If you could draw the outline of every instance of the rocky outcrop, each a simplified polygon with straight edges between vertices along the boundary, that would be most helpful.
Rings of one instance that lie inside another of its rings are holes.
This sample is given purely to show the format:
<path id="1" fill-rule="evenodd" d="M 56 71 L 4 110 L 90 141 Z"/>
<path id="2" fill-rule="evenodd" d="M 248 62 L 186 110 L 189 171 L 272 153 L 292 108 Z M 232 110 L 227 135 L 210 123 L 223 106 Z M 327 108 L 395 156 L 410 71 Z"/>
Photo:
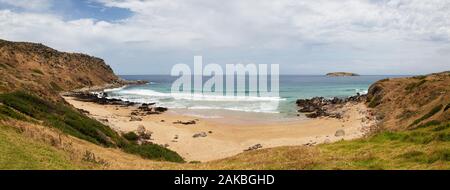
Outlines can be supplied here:
<path id="1" fill-rule="evenodd" d="M 330 73 L 327 73 L 326 76 L 334 77 L 347 76 L 360 76 L 359 74 L 346 72 L 334 72 Z"/>
<path id="2" fill-rule="evenodd" d="M 349 102 L 366 102 L 366 95 L 357 94 L 357 95 L 346 98 L 340 98 L 334 97 L 336 98 L 329 99 L 322 97 L 316 97 L 309 99 L 297 99 L 296 103 L 298 107 L 298 112 L 303 113 L 309 118 L 325 117 L 338 118 L 338 119 L 342 118 L 342 114 L 335 109 L 341 107 L 345 104 Z"/>

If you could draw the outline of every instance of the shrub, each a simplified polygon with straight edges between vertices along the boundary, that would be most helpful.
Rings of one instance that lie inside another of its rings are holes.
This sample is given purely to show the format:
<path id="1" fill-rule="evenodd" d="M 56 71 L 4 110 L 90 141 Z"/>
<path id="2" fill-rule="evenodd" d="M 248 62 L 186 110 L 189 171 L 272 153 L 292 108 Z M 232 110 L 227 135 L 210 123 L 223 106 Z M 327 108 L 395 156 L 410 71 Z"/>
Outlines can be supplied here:
<path id="1" fill-rule="evenodd" d="M 414 121 L 410 126 L 413 126 L 421 122 L 426 119 L 427 119 L 431 117 L 437 113 L 442 109 L 443 105 L 441 104 L 435 107 L 426 114 L 420 118 Z"/>
<path id="2" fill-rule="evenodd" d="M 414 76 L 411 78 L 418 79 L 422 80 L 426 78 L 426 76 L 424 75 L 417 75 L 419 76 Z"/>
<path id="3" fill-rule="evenodd" d="M 443 149 L 435 151 L 430 155 L 429 162 L 429 163 L 433 163 L 440 160 L 443 161 L 450 161 L 450 149 Z"/>
<path id="4" fill-rule="evenodd" d="M 175 152 L 156 144 L 149 144 L 139 145 L 129 142 L 109 127 L 99 122 L 84 115 L 78 111 L 68 106 L 61 103 L 53 103 L 42 99 L 37 96 L 24 92 L 13 92 L 15 93 L 0 94 L 0 102 L 5 105 L 0 105 L 0 117 L 4 115 L 12 118 L 21 119 L 27 118 L 23 114 L 27 115 L 43 122 L 45 126 L 53 127 L 58 129 L 65 133 L 93 143 L 108 147 L 118 147 L 126 152 L 142 156 L 144 158 L 170 161 L 175 162 L 184 162 L 183 158 Z"/>
<path id="5" fill-rule="evenodd" d="M 426 128 L 426 127 L 439 125 L 441 122 L 436 120 L 431 120 L 433 121 L 429 121 L 425 123 L 418 125 L 417 128 Z"/>
<path id="6" fill-rule="evenodd" d="M 437 127 L 432 130 L 434 131 L 440 131 L 450 128 L 450 122 L 448 123 L 442 124 Z"/>
<path id="7" fill-rule="evenodd" d="M 63 90 L 59 85 L 52 81 L 51 83 L 50 81 L 50 85 L 52 89 L 53 90 L 58 92 Z"/>
<path id="8" fill-rule="evenodd" d="M 126 139 L 130 141 L 137 141 L 139 138 L 137 134 L 133 132 L 129 132 L 122 135 L 125 139 Z"/>
<path id="9" fill-rule="evenodd" d="M 371 108 L 374 108 L 380 104 L 381 104 L 382 97 L 378 95 L 376 96 L 374 96 L 370 102 L 368 106 Z"/>
<path id="10" fill-rule="evenodd" d="M 32 72 L 42 75 L 44 75 L 44 74 L 41 70 L 37 69 L 32 69 Z"/>
<path id="11" fill-rule="evenodd" d="M 115 131 L 95 120 L 90 118 L 67 106 L 62 104 L 56 104 L 43 100 L 36 96 L 23 92 L 13 92 L 15 93 L 4 94 L 0 95 L 0 101 L 4 104 L 29 116 L 35 119 L 43 121 L 45 125 L 60 129 L 62 131 L 71 135 L 91 142 L 96 144 L 100 144 L 106 146 L 115 146 L 120 137 Z"/>
<path id="12" fill-rule="evenodd" d="M 129 144 L 124 147 L 123 148 L 124 151 L 132 154 L 136 154 L 139 155 L 144 158 L 165 161 L 177 162 L 181 163 L 185 160 L 179 155 L 175 152 L 159 145 L 151 143 L 147 143 L 147 144 L 140 145 L 134 144 Z"/>
<path id="13" fill-rule="evenodd" d="M 447 111 L 450 107 L 450 102 L 449 105 L 448 103 L 444 109 L 444 111 Z"/>
<path id="14" fill-rule="evenodd" d="M 421 80 L 421 81 L 413 83 L 408 84 L 405 88 L 406 91 L 410 92 L 414 90 L 416 88 L 422 85 L 427 81 L 425 80 Z"/>
<path id="15" fill-rule="evenodd" d="M 0 119 L 4 119 L 11 118 L 19 120 L 26 121 L 28 120 L 25 116 L 6 106 L 4 105 L 0 105 Z"/>

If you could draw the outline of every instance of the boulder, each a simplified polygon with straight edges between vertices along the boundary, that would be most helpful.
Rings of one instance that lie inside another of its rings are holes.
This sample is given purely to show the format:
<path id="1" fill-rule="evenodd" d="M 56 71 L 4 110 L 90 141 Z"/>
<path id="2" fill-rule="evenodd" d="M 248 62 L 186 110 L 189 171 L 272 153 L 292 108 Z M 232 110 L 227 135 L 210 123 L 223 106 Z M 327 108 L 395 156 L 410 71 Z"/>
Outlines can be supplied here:
<path id="1" fill-rule="evenodd" d="M 345 131 L 341 129 L 340 129 L 335 132 L 335 136 L 338 137 L 345 136 Z"/>

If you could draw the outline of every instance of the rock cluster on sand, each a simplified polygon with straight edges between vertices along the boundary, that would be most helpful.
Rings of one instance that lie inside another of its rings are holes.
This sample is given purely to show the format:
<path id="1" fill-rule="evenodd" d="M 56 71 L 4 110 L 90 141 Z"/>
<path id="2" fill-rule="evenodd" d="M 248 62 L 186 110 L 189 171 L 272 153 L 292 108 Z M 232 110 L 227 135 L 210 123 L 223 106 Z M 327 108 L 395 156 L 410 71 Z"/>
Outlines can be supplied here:
<path id="1" fill-rule="evenodd" d="M 197 123 L 195 122 L 199 120 L 197 119 L 194 120 L 184 121 L 177 120 L 179 121 L 173 122 L 173 124 L 178 124 L 189 125 L 193 125 Z"/>
<path id="2" fill-rule="evenodd" d="M 349 102 L 364 102 L 366 99 L 366 95 L 357 94 L 356 96 L 352 96 L 344 99 L 335 97 L 336 98 L 329 99 L 322 97 L 316 97 L 309 99 L 297 99 L 296 103 L 298 107 L 298 112 L 302 113 L 306 113 L 305 115 L 309 118 L 315 118 L 324 116 L 334 118 L 338 118 L 338 119 L 342 118 L 342 113 L 336 111 L 336 108 L 342 107 L 344 105 Z"/>
<path id="3" fill-rule="evenodd" d="M 260 144 L 255 144 L 257 145 L 254 145 L 244 150 L 245 151 L 250 151 L 260 149 L 264 147 Z"/>
<path id="4" fill-rule="evenodd" d="M 197 133 L 193 135 L 193 138 L 203 137 L 207 137 L 207 133 L 205 132 L 199 132 L 201 133 Z"/>
<path id="5" fill-rule="evenodd" d="M 133 102 L 125 101 L 119 99 L 111 98 L 107 98 L 107 94 L 102 92 L 93 93 L 91 92 L 72 92 L 74 93 L 66 94 L 66 96 L 70 96 L 75 97 L 78 101 L 92 102 L 103 105 L 118 105 L 127 107 L 130 106 L 135 106 L 139 105 L 136 110 L 132 111 L 130 115 L 130 121 L 140 121 L 143 120 L 137 116 L 143 116 L 156 114 L 160 114 L 168 110 L 168 108 L 155 106 L 155 103 L 148 103 L 138 104 Z"/>

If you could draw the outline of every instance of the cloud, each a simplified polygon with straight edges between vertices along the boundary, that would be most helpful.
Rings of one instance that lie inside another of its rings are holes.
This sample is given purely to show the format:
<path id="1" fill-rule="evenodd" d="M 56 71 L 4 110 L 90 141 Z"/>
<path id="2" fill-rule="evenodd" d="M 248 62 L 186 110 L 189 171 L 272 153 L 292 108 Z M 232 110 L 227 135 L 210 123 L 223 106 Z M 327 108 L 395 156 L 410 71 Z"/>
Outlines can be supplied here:
<path id="1" fill-rule="evenodd" d="M 38 11 L 46 10 L 50 9 L 52 5 L 52 1 L 54 0 L 0 0 L 0 5 L 3 4 L 26 10 L 34 10 L 32 11 L 40 10 Z"/>
<path id="2" fill-rule="evenodd" d="M 291 73 L 319 73 L 342 68 L 363 73 L 403 73 L 432 72 L 436 70 L 450 69 L 450 55 L 441 52 L 450 48 L 450 2 L 446 0 L 359 0 L 313 0 L 309 1 L 287 0 L 274 1 L 268 0 L 233 0 L 223 1 L 197 0 L 94 0 L 105 7 L 127 9 L 134 13 L 130 17 L 112 21 L 100 20 L 92 18 L 71 20 L 64 20 L 62 15 L 56 15 L 49 12 L 20 12 L 4 9 L 0 11 L 0 37 L 12 40 L 41 42 L 63 50 L 80 51 L 104 57 L 119 73 L 134 73 L 143 72 L 138 67 L 148 67 L 151 73 L 168 73 L 171 65 L 181 62 L 190 62 L 194 54 L 201 54 L 215 62 L 233 62 L 280 63 L 282 72 Z M 433 68 L 423 68 L 424 63 L 433 61 Z M 364 68 L 374 68 L 369 72 Z M 11 3 L 24 1 L 6 1 Z"/>

